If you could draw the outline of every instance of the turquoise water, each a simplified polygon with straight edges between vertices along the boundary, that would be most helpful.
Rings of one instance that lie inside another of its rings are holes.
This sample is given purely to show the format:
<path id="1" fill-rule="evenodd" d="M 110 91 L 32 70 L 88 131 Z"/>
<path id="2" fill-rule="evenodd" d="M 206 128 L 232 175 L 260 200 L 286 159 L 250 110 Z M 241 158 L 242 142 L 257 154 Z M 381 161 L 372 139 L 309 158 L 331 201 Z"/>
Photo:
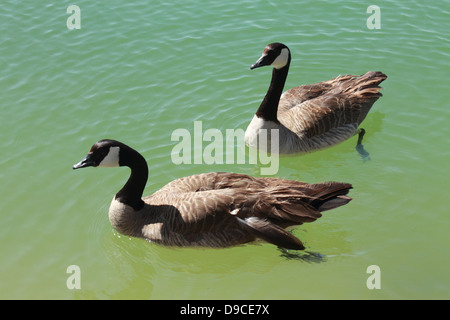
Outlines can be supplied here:
<path id="1" fill-rule="evenodd" d="M 0 5 L 0 85 L 2 96 L 0 103 L 0 175 L 1 179 L 0 228 L 0 299 L 106 299 L 127 298 L 152 299 L 450 299 L 448 191 L 450 150 L 449 145 L 449 56 L 450 2 L 380 1 L 365 3 L 358 1 L 231 1 L 105 2 L 79 1 L 62 3 L 8 0 Z M 383 84 L 383 96 L 375 105 L 363 124 L 367 132 L 364 144 L 372 160 L 363 162 L 354 150 L 355 138 L 327 150 L 301 156 L 282 157 L 276 176 L 313 182 L 332 180 L 352 182 L 352 203 L 327 213 L 319 220 L 292 231 L 305 243 L 308 252 L 293 260 L 268 243 L 216 250 L 167 248 L 119 235 L 110 226 L 107 214 L 110 201 L 129 175 L 128 169 L 87 169 L 74 172 L 71 167 L 85 155 L 93 143 L 103 138 L 117 139 L 133 146 L 148 159 L 150 172 L 145 194 L 150 194 L 175 178 L 203 172 L 230 171 L 260 176 L 258 164 L 174 164 L 170 155 L 177 142 L 171 140 L 172 131 L 183 127 L 193 133 L 194 121 L 202 121 L 203 129 L 245 129 L 267 89 L 271 74 L 269 68 L 250 71 L 248 67 L 258 59 L 265 45 L 275 41 L 286 43 L 294 54 L 285 88 L 330 79 L 340 74 L 362 74 L 369 70 L 381 70 L 390 77 Z M 68 30 L 66 7 L 75 3 L 81 10 L 81 29 Z M 380 6 L 382 28 L 371 30 L 366 26 L 368 5 Z M 368 266 L 379 266 L 381 289 L 367 289 Z M 80 289 L 69 289 L 67 268 L 72 265 L 80 267 Z"/>

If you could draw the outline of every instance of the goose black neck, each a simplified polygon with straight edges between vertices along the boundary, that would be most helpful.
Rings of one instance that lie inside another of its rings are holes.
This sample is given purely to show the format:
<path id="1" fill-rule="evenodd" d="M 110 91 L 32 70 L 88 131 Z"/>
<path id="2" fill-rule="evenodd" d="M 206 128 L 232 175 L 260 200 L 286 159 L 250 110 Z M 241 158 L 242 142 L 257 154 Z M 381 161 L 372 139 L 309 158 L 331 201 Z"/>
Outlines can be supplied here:
<path id="1" fill-rule="evenodd" d="M 287 65 L 279 69 L 273 68 L 272 77 L 270 85 L 268 90 L 259 108 L 256 113 L 259 118 L 263 118 L 264 120 L 273 121 L 278 123 L 277 114 L 279 101 L 285 84 L 288 73 L 290 60 Z"/>
<path id="2" fill-rule="evenodd" d="M 128 166 L 131 170 L 130 177 L 124 186 L 116 195 L 115 199 L 122 203 L 133 207 L 136 211 L 142 209 L 144 202 L 142 199 L 143 192 L 148 178 L 148 166 L 143 156 L 136 151 L 130 148 L 128 148 L 120 153 L 120 166 Z"/>

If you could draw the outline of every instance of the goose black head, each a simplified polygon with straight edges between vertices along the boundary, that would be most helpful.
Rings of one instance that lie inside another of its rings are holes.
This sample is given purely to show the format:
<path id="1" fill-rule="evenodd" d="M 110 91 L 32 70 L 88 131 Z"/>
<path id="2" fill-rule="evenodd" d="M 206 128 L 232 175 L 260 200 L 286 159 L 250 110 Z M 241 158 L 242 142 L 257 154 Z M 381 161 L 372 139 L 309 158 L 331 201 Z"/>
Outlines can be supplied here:
<path id="1" fill-rule="evenodd" d="M 84 159 L 79 162 L 73 166 L 73 169 L 83 168 L 92 166 L 93 167 L 116 167 L 120 166 L 120 151 L 123 146 L 123 144 L 117 141 L 108 139 L 104 139 L 99 141 L 92 146 L 89 152 Z"/>
<path id="2" fill-rule="evenodd" d="M 271 66 L 276 69 L 280 69 L 284 67 L 289 64 L 290 60 L 290 53 L 289 48 L 285 45 L 281 43 L 272 43 L 267 45 L 264 50 L 262 55 L 256 62 L 256 63 L 251 66 L 250 69 L 253 69 L 265 66 Z"/>

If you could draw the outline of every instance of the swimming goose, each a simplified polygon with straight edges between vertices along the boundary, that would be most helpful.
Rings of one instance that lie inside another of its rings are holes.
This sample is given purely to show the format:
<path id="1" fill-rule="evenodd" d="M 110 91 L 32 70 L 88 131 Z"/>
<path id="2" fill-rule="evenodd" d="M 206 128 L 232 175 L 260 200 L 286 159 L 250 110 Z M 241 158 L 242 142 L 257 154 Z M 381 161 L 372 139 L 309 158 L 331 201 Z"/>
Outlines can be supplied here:
<path id="1" fill-rule="evenodd" d="M 281 43 L 272 43 L 266 46 L 260 59 L 252 65 L 251 69 L 267 66 L 273 66 L 272 79 L 268 90 L 260 106 L 246 130 L 245 137 L 246 144 L 251 147 L 258 148 L 258 141 L 260 141 L 259 148 L 271 152 L 271 129 L 278 129 L 277 133 L 279 141 L 278 152 L 282 154 L 302 153 L 328 147 L 339 143 L 359 133 L 358 146 L 365 132 L 363 128 L 358 131 L 358 127 L 364 119 L 375 101 L 381 96 L 379 84 L 388 77 L 381 72 L 369 72 L 360 76 L 349 75 L 339 76 L 330 80 L 309 85 L 304 85 L 293 88 L 282 94 L 290 65 L 291 57 L 289 48 Z M 277 141 L 277 136 L 272 136 L 273 142 Z"/>
<path id="2" fill-rule="evenodd" d="M 347 204 L 351 199 L 347 194 L 352 187 L 349 183 L 331 182 L 312 184 L 297 181 L 266 177 L 256 178 L 243 174 L 219 172 L 205 173 L 176 179 L 149 196 L 142 198 L 148 175 L 148 167 L 142 155 L 130 147 L 118 141 L 105 139 L 94 144 L 85 158 L 73 166 L 73 170 L 88 167 L 109 167 L 128 166 L 131 170 L 130 176 L 124 187 L 114 196 L 109 209 L 109 219 L 113 227 L 119 232 L 127 236 L 144 238 L 162 245 L 175 246 L 229 247 L 261 239 L 283 248 L 300 250 L 304 249 L 302 242 L 284 229 L 287 227 L 299 225 L 305 222 L 311 222 L 321 217 L 321 212 Z"/>

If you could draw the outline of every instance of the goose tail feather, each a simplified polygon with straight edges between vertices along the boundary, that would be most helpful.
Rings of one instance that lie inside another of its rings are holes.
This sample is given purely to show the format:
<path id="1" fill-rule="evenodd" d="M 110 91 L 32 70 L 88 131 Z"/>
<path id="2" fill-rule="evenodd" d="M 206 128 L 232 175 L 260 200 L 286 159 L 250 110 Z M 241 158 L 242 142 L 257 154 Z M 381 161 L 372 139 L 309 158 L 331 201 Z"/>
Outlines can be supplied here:
<path id="1" fill-rule="evenodd" d="M 347 183 L 335 182 L 330 182 L 326 183 L 315 184 L 314 190 L 317 190 L 317 193 L 313 195 L 316 199 L 312 201 L 312 205 L 320 212 L 330 210 L 342 206 L 346 204 L 352 200 L 352 198 L 347 196 L 350 189 L 352 189 L 352 185 Z"/>
<path id="2" fill-rule="evenodd" d="M 287 199 L 279 197 L 274 209 L 275 213 L 274 216 L 278 216 L 281 221 L 289 223 L 300 224 L 306 222 L 311 222 L 321 217 L 321 212 L 337 208 L 350 202 L 353 199 L 347 195 L 352 187 L 352 185 L 348 183 L 334 182 L 325 182 L 323 183 L 312 184 L 305 187 L 301 187 L 299 190 L 295 190 L 295 187 L 290 188 L 293 192 L 286 195 Z M 296 197 L 296 191 L 300 191 L 301 197 Z"/>

